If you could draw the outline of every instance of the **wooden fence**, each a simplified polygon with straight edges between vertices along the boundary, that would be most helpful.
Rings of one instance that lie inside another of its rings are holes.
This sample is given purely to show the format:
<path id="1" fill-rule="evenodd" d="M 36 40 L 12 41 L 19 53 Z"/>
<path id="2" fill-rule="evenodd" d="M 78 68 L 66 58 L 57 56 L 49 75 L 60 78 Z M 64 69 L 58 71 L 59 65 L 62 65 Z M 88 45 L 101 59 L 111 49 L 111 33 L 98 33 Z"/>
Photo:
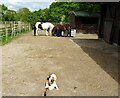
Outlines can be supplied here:
<path id="1" fill-rule="evenodd" d="M 26 23 L 18 21 L 1 21 L 0 24 L 0 39 L 1 41 L 4 37 L 6 41 L 7 39 L 8 41 L 8 37 L 11 37 L 12 38 L 16 36 L 20 33 L 30 31 L 31 30 L 31 26 L 30 23 Z"/>

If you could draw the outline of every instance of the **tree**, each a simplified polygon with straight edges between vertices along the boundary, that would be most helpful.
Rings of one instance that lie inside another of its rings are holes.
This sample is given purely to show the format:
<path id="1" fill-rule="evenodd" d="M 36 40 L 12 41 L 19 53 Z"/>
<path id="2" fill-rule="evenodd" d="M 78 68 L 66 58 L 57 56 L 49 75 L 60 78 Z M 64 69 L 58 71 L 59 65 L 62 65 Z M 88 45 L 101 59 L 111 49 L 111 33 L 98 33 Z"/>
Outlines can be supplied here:
<path id="1" fill-rule="evenodd" d="M 50 12 L 48 8 L 44 8 L 46 9 L 40 10 L 40 21 L 50 21 Z"/>
<path id="2" fill-rule="evenodd" d="M 19 9 L 19 11 L 17 13 L 19 17 L 20 21 L 21 21 L 25 22 L 30 21 L 29 18 L 30 13 L 31 14 L 30 10 L 27 8 L 23 8 Z"/>
<path id="3" fill-rule="evenodd" d="M 79 4 L 80 10 L 94 12 L 99 12 L 100 10 L 100 5 L 98 3 L 92 2 L 93 3 L 87 2 L 79 2 Z"/>
<path id="4" fill-rule="evenodd" d="M 0 17 L 2 17 L 2 20 L 7 21 L 20 21 L 18 20 L 25 22 L 29 22 L 33 25 L 38 21 L 42 21 L 59 22 L 69 22 L 69 18 L 71 13 L 73 12 L 71 11 L 76 11 L 78 10 L 95 12 L 99 12 L 100 8 L 99 4 L 97 3 L 91 2 L 93 3 L 87 2 L 70 2 L 74 0 L 65 0 L 68 2 L 53 2 L 50 6 L 49 8 L 41 9 L 37 11 L 31 12 L 30 11 L 28 8 L 22 8 L 17 11 L 18 12 L 11 10 L 9 10 L 4 4 L 0 5 L 0 13 L 1 13 Z M 62 0 L 58 0 L 60 1 Z"/>
<path id="5" fill-rule="evenodd" d="M 3 3 L 1 6 L 0 4 L 0 14 L 4 15 L 8 9 Z"/>
<path id="6" fill-rule="evenodd" d="M 16 11 L 11 10 L 7 10 L 6 14 L 3 15 L 3 19 L 1 20 L 6 21 L 16 21 L 15 16 L 16 18 Z"/>
<path id="7" fill-rule="evenodd" d="M 62 21 L 61 20 L 61 16 L 65 15 L 65 17 L 64 21 L 67 22 L 69 21 L 69 17 L 71 12 L 75 10 L 78 10 L 79 8 L 79 3 L 77 2 L 53 2 L 50 6 L 50 13 L 51 11 L 50 15 L 53 21 L 58 22 Z"/>
<path id="8" fill-rule="evenodd" d="M 52 21 L 59 22 L 61 21 L 61 18 L 64 14 L 65 16 L 64 22 L 65 20 L 65 22 L 69 22 L 69 18 L 72 11 L 80 11 L 78 10 L 86 11 L 95 12 L 99 12 L 100 10 L 100 5 L 98 3 L 94 3 L 93 1 L 93 3 L 87 2 L 69 2 L 73 0 L 65 0 L 68 2 L 54 2 L 51 4 L 49 10 L 50 8 L 50 19 L 51 17 Z M 62 0 L 58 0 L 60 1 Z"/>
<path id="9" fill-rule="evenodd" d="M 65 21 L 65 17 L 66 19 L 65 15 L 62 15 L 61 18 L 61 22 L 64 23 Z"/>
<path id="10" fill-rule="evenodd" d="M 3 17 L 6 12 L 8 9 L 3 3 L 1 6 L 0 4 L 0 21 L 3 20 L 4 20 Z"/>

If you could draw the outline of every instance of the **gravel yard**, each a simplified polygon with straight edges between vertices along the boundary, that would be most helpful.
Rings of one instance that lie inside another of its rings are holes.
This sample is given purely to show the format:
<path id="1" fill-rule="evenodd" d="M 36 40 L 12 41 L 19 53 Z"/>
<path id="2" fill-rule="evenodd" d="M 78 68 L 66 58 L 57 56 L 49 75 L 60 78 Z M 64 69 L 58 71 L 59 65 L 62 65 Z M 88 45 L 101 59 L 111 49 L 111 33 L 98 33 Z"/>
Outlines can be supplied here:
<path id="1" fill-rule="evenodd" d="M 45 36 L 45 35 L 44 31 L 41 31 L 41 35 L 39 36 L 33 36 L 31 32 L 24 35 L 3 46 L 1 46 L 2 50 L 2 96 L 41 96 L 43 95 L 46 78 L 50 73 L 55 73 L 57 76 L 57 83 L 59 87 L 59 91 L 55 90 L 49 91 L 47 92 L 47 96 L 118 96 L 118 87 L 117 76 L 118 72 L 117 63 L 118 60 L 117 55 L 117 50 L 116 46 L 110 45 L 102 41 L 98 40 L 96 35 L 89 35 L 78 34 L 75 38 L 63 37 L 57 37 Z"/>

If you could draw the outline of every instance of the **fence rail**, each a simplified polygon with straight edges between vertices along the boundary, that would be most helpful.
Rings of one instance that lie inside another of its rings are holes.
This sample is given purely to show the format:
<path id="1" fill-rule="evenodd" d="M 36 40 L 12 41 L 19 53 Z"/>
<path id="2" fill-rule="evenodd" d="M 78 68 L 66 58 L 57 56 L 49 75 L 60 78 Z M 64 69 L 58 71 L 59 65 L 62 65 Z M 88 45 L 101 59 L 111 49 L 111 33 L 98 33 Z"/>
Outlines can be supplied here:
<path id="1" fill-rule="evenodd" d="M 7 39 L 8 41 L 8 37 L 11 37 L 12 38 L 16 36 L 20 33 L 30 31 L 31 30 L 31 26 L 30 23 L 26 23 L 18 21 L 4 21 L 0 22 L 0 42 L 4 37 L 6 41 Z"/>

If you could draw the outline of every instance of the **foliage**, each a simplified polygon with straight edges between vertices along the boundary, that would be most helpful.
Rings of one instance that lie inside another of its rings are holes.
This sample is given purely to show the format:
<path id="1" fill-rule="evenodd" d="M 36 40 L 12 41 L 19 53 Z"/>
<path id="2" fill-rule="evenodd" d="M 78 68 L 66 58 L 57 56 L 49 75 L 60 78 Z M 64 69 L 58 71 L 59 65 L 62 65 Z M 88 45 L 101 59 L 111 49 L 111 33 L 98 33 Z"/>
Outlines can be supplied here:
<path id="1" fill-rule="evenodd" d="M 61 22 L 64 23 L 65 21 L 66 16 L 64 15 L 62 15 L 61 18 Z"/>
<path id="2" fill-rule="evenodd" d="M 52 21 L 59 22 L 61 21 L 61 16 L 65 15 L 65 20 L 63 21 L 68 22 L 69 21 L 69 17 L 71 12 L 75 10 L 79 10 L 79 3 L 75 2 L 53 2 L 50 6 L 50 8 L 51 14 L 50 14 Z"/>
<path id="3" fill-rule="evenodd" d="M 10 34 L 11 30 L 10 28 L 8 31 L 9 33 L 7 37 L 7 41 L 6 38 L 5 34 L 4 36 L 3 34 L 1 38 L 0 36 L 0 46 L 3 45 L 4 45 L 19 37 L 24 34 L 29 32 L 29 30 L 22 29 L 21 31 L 17 30 L 16 31 L 16 35 L 12 37 L 11 36 L 11 32 Z"/>
<path id="4" fill-rule="evenodd" d="M 23 22 L 28 22 L 29 20 L 29 16 L 31 12 L 30 11 L 28 8 L 23 8 L 19 9 L 17 13 L 19 17 L 19 20 Z"/>
<path id="5" fill-rule="evenodd" d="M 7 10 L 6 14 L 3 15 L 3 21 L 7 20 L 8 21 L 15 21 L 17 19 L 15 19 L 17 14 L 16 13 L 15 11 L 11 10 Z"/>
<path id="6" fill-rule="evenodd" d="M 3 14 L 1 15 L 5 14 L 5 12 L 9 9 L 3 4 L 1 5 L 0 6 L 0 14 Z"/>
<path id="7" fill-rule="evenodd" d="M 3 3 L 1 6 L 0 4 L 0 22 L 2 20 L 3 16 L 6 12 L 8 9 Z"/>
<path id="8" fill-rule="evenodd" d="M 82 2 L 70 2 L 70 0 L 67 0 L 67 2 L 53 2 L 50 6 L 49 8 L 41 9 L 37 11 L 32 12 L 27 8 L 22 8 L 17 11 L 18 12 L 11 10 L 9 10 L 4 4 L 0 5 L 0 11 L 2 18 L 3 21 L 18 21 L 29 22 L 33 25 L 36 23 L 34 22 L 40 21 L 44 21 L 59 22 L 69 22 L 69 18 L 72 11 L 82 10 L 85 11 L 98 12 L 100 9 L 100 7 L 98 3 Z"/>

